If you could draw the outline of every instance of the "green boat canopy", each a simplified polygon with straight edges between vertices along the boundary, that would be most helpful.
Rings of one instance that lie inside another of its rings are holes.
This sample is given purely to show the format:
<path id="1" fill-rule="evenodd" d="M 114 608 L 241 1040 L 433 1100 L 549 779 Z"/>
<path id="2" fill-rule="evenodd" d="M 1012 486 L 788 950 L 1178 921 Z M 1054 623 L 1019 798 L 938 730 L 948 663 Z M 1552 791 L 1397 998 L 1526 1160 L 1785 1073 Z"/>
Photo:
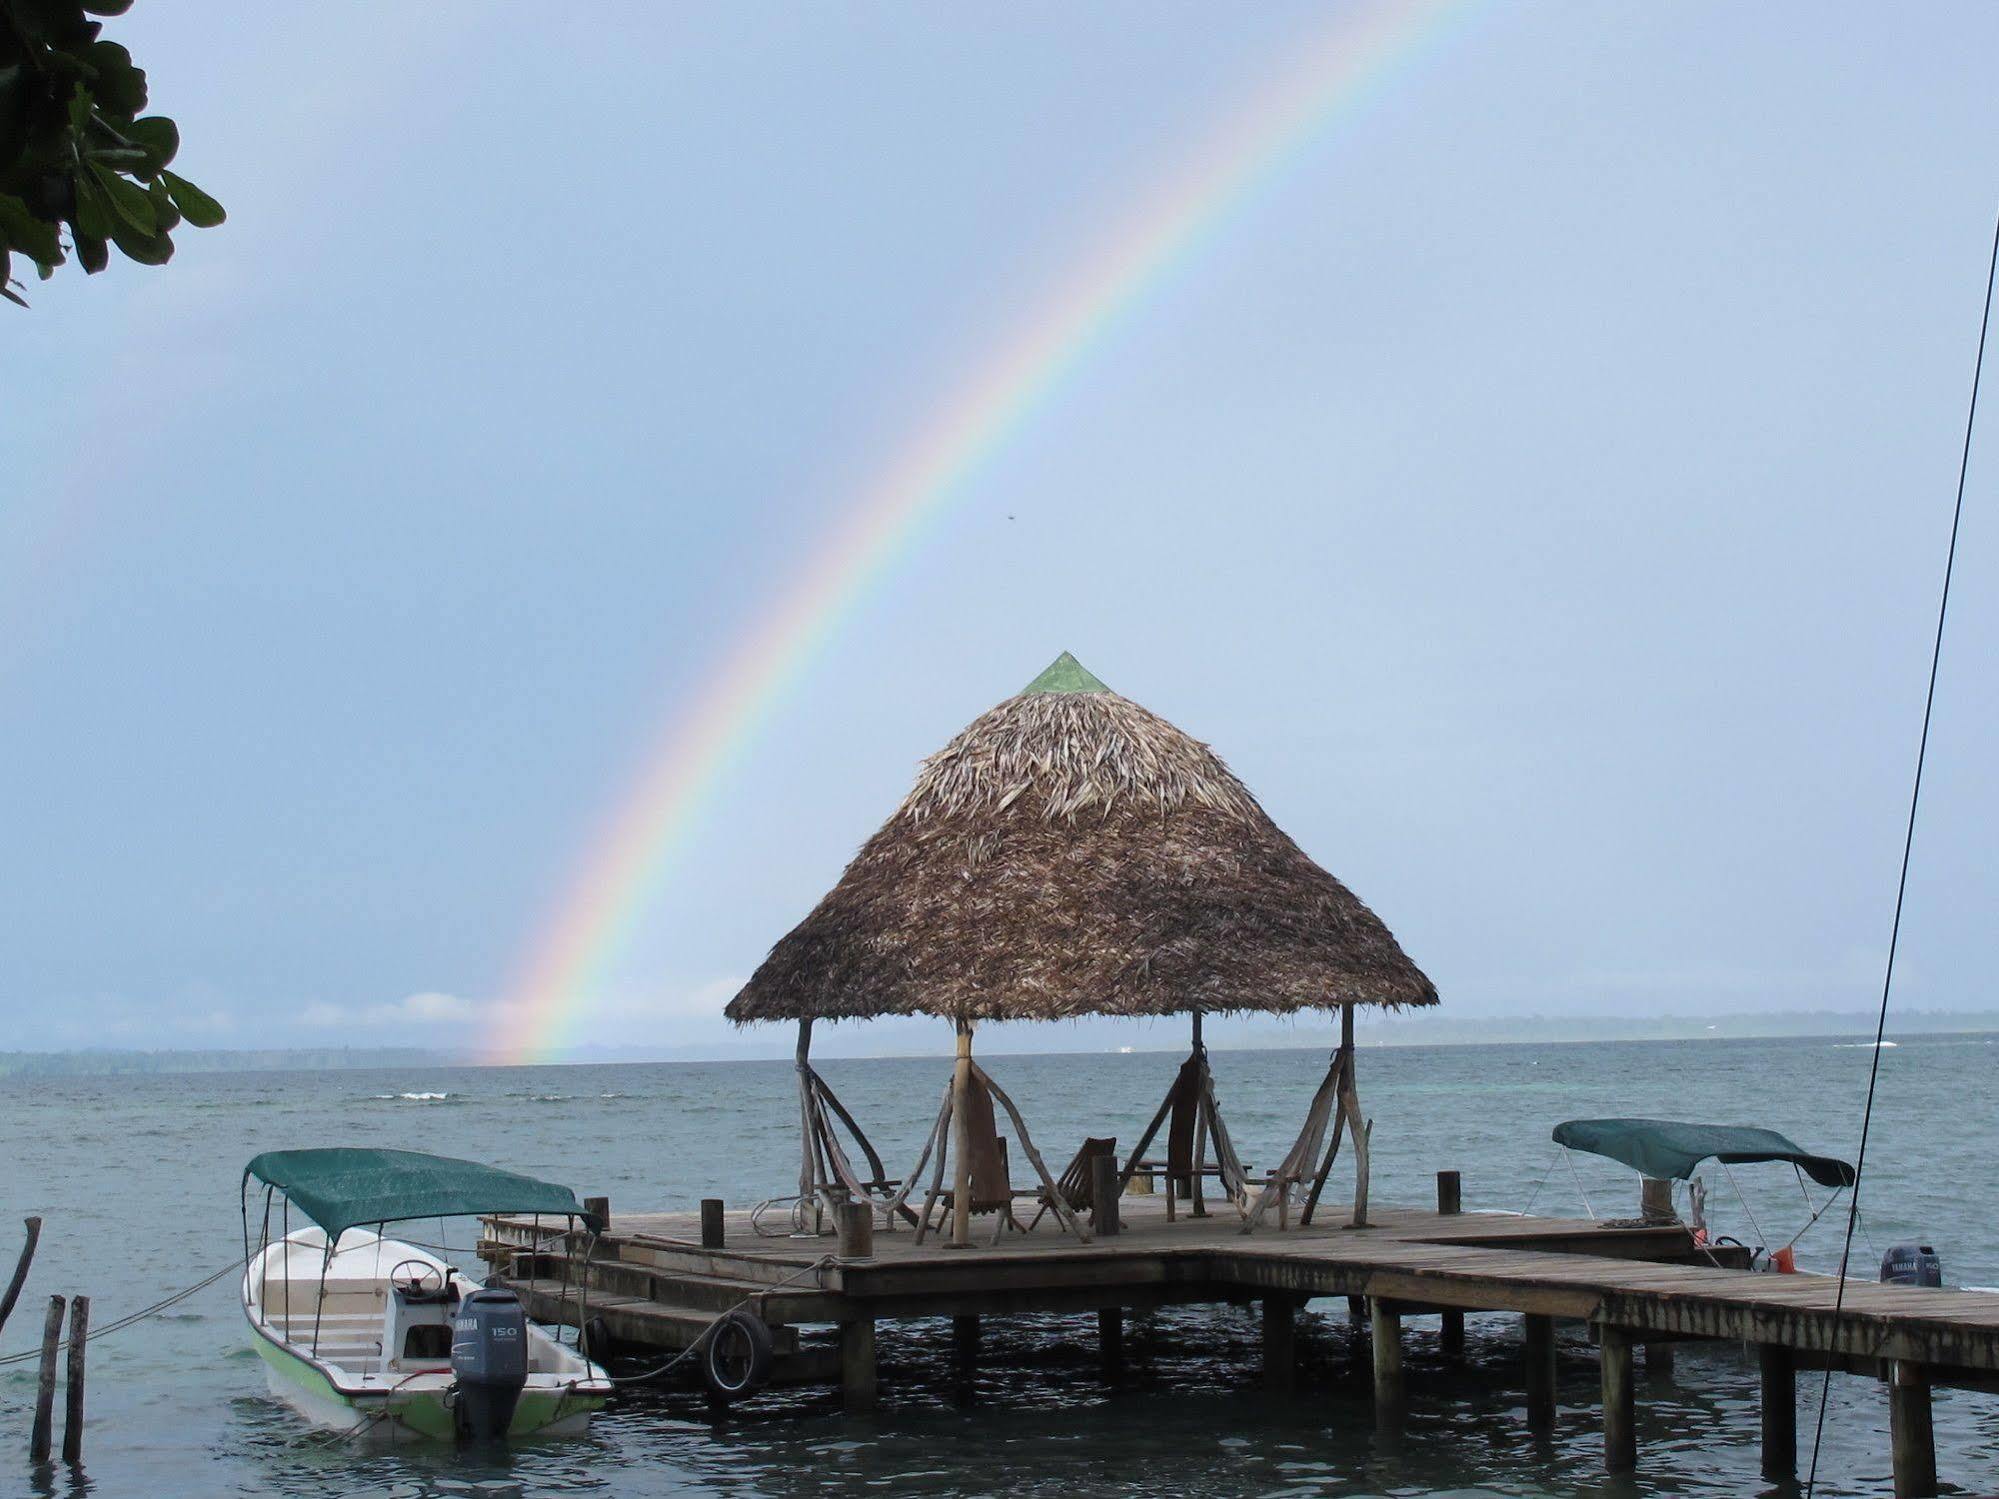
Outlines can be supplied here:
<path id="1" fill-rule="evenodd" d="M 1711 1157 L 1727 1164 L 1782 1161 L 1794 1164 L 1823 1187 L 1850 1187 L 1855 1181 L 1854 1167 L 1839 1159 L 1807 1153 L 1791 1140 L 1773 1130 L 1749 1126 L 1728 1126 L 1634 1118 L 1570 1120 L 1554 1127 L 1553 1138 L 1558 1145 L 1606 1156 L 1653 1178 L 1689 1178 L 1701 1161 Z"/>
<path id="2" fill-rule="evenodd" d="M 578 1218 L 596 1233 L 606 1226 L 594 1215 L 585 1212 L 569 1188 L 474 1162 L 404 1150 L 342 1147 L 276 1151 L 259 1154 L 245 1167 L 244 1181 L 253 1177 L 281 1191 L 334 1242 L 350 1227 L 432 1217 L 504 1213 L 537 1213 Z"/>

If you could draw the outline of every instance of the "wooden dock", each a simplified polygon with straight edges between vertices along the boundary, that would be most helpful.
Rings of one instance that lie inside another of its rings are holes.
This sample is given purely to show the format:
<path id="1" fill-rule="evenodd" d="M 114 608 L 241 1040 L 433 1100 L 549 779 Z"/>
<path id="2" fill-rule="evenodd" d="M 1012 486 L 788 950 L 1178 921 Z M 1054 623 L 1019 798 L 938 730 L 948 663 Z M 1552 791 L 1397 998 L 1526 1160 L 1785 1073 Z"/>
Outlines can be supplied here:
<path id="1" fill-rule="evenodd" d="M 1085 1242 L 1049 1226 L 956 1251 L 908 1233 L 863 1231 L 854 1209 L 848 1237 L 758 1237 L 745 1213 L 676 1213 L 618 1213 L 584 1265 L 580 1241 L 523 1218 L 490 1219 L 481 1251 L 540 1319 L 576 1325 L 599 1318 L 594 1335 L 655 1349 L 694 1346 L 717 1314 L 746 1301 L 775 1332 L 778 1380 L 839 1380 L 850 1408 L 874 1405 L 876 1324 L 910 1318 L 952 1317 L 961 1338 L 976 1339 L 977 1318 L 1027 1313 L 1096 1312 L 1106 1360 L 1119 1357 L 1124 1312 L 1186 1303 L 1262 1303 L 1267 1382 L 1285 1388 L 1294 1379 L 1294 1314 L 1313 1297 L 1346 1297 L 1368 1308 L 1378 1418 L 1398 1422 L 1406 1404 L 1399 1325 L 1405 1315 L 1442 1314 L 1446 1349 L 1461 1347 L 1464 1312 L 1512 1312 L 1524 1316 L 1523 1390 L 1531 1426 L 1545 1430 L 1555 1419 L 1555 1319 L 1583 1320 L 1601 1347 L 1605 1467 L 1616 1472 L 1635 1466 L 1633 1348 L 1700 1338 L 1756 1345 L 1763 1378 L 1763 1469 L 1775 1481 L 1796 1471 L 1795 1372 L 1829 1366 L 1888 1382 L 1897 1494 L 1937 1491 L 1929 1389 L 1940 1383 L 1999 1389 L 1999 1295 L 1849 1282 L 1838 1312 L 1831 1278 L 1765 1274 L 1713 1263 L 1678 1222 L 1610 1226 L 1584 1220 L 1376 1208 L 1371 1226 L 1354 1231 L 1329 1223 L 1244 1234 L 1233 1210 L 1169 1222 L 1153 1197 L 1123 1197 L 1120 1229 Z M 799 1327 L 837 1325 L 837 1345 L 801 1342 Z"/>

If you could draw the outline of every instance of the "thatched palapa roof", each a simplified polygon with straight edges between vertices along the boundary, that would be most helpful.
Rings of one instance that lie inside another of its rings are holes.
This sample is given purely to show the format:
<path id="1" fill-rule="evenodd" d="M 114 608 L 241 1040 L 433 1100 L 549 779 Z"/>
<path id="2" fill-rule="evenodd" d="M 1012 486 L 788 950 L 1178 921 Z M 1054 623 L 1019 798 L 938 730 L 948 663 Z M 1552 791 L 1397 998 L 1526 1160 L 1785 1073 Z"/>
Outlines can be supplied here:
<path id="1" fill-rule="evenodd" d="M 725 1011 L 736 1022 L 931 1014 L 965 1020 L 1254 1011 L 1280 1013 L 1345 1005 L 1419 1006 L 1437 1002 L 1436 989 L 1402 951 L 1382 921 L 1284 834 L 1210 748 L 1102 684 L 1066 652 L 1024 691 L 987 711 L 924 763 L 912 791 L 807 918 L 781 940 Z"/>

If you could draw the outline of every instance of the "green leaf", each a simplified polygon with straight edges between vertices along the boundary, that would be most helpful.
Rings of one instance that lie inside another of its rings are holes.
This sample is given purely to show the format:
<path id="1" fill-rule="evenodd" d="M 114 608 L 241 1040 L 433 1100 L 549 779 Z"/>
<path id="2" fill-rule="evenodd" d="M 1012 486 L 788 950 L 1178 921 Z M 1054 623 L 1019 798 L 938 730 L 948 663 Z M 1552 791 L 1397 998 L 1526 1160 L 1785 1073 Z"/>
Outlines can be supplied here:
<path id="1" fill-rule="evenodd" d="M 40 266 L 59 264 L 63 258 L 60 238 L 55 225 L 36 217 L 18 197 L 0 193 L 0 243 L 26 254 Z"/>
<path id="2" fill-rule="evenodd" d="M 97 163 L 91 163 L 92 174 L 101 186 L 116 218 L 143 237 L 153 235 L 158 227 L 151 200 L 145 190 L 114 170 Z"/>
<path id="3" fill-rule="evenodd" d="M 156 179 L 146 187 L 147 195 L 152 204 L 157 225 L 161 232 L 171 231 L 182 221 L 182 215 L 175 206 L 164 183 Z"/>
<path id="4" fill-rule="evenodd" d="M 177 153 L 180 142 L 178 130 L 173 120 L 163 116 L 148 116 L 133 121 L 122 133 L 132 142 L 146 151 L 150 159 L 152 172 L 136 174 L 143 176 L 154 175 L 169 164 Z"/>
<path id="5" fill-rule="evenodd" d="M 78 229 L 73 236 L 77 256 L 87 273 L 95 274 L 108 266 L 108 246 L 104 238 L 87 234 Z"/>
<path id="6" fill-rule="evenodd" d="M 112 240 L 126 257 L 139 263 L 149 265 L 165 264 L 171 257 L 174 249 L 169 236 L 163 233 L 142 233 L 134 230 L 120 220 L 112 225 Z"/>
<path id="7" fill-rule="evenodd" d="M 92 44 L 86 55 L 86 61 L 98 71 L 93 93 L 104 112 L 125 120 L 135 118 L 145 107 L 148 98 L 145 72 L 133 64 L 129 51 L 118 43 L 100 40 Z"/>
<path id="8" fill-rule="evenodd" d="M 161 175 L 174 203 L 191 226 L 202 228 L 216 227 L 226 220 L 225 210 L 217 201 L 190 182 L 171 171 L 164 171 Z"/>
<path id="9" fill-rule="evenodd" d="M 92 176 L 79 174 L 75 180 L 76 192 L 76 210 L 72 223 L 78 235 L 102 241 L 108 238 L 114 216 L 102 191 Z"/>
<path id="10" fill-rule="evenodd" d="M 101 16 L 116 16 L 125 13 L 130 7 L 132 0 L 82 0 L 81 8 L 88 13 Z"/>

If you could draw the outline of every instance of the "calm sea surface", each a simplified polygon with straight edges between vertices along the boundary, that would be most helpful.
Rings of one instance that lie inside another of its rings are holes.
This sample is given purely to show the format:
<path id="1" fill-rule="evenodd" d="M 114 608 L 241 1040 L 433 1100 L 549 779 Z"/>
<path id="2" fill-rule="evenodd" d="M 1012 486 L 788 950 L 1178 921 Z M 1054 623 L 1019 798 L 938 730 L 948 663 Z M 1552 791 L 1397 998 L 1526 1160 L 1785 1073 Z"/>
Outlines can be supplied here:
<path id="1" fill-rule="evenodd" d="M 969 1382 L 952 1374 L 947 1328 L 921 1323 L 884 1326 L 879 1414 L 846 1418 L 830 1392 L 770 1394 L 718 1416 L 697 1395 L 634 1390 L 616 1400 L 586 1439 L 521 1446 L 495 1463 L 416 1445 L 383 1452 L 312 1436 L 271 1400 L 227 1279 L 168 1315 L 92 1345 L 87 1467 L 32 1476 L 25 1462 L 33 1364 L 0 1367 L 0 1493 L 409 1495 L 918 1493 L 965 1494 L 1745 1495 L 1759 1493 L 1755 1365 L 1736 1346 L 1685 1347 L 1669 1385 L 1640 1376 L 1640 1474 L 1609 1482 L 1600 1475 L 1595 1361 L 1581 1340 L 1564 1342 L 1560 1425 L 1551 1440 L 1529 1435 L 1521 1411 L 1517 1318 L 1472 1316 L 1468 1365 L 1448 1370 L 1436 1360 L 1434 1320 L 1409 1323 L 1411 1415 L 1399 1441 L 1375 1436 L 1364 1358 L 1347 1331 L 1344 1302 L 1315 1303 L 1301 1323 L 1301 1392 L 1280 1400 L 1260 1391 L 1257 1324 L 1250 1310 L 1188 1310 L 1132 1319 L 1126 1377 L 1111 1386 L 1097 1374 L 1092 1317 L 989 1322 L 983 1365 Z M 43 1247 L 0 1354 L 31 1346 L 48 1293 L 89 1292 L 98 1325 L 214 1271 L 239 1253 L 238 1175 L 252 1153 L 285 1146 L 374 1143 L 468 1156 L 558 1179 L 624 1208 L 688 1208 L 703 1194 L 743 1204 L 784 1188 L 794 1162 L 794 1082 L 788 1062 L 0 1081 L 0 1275 L 11 1264 L 22 1214 L 44 1215 Z M 1381 1049 L 1362 1053 L 1361 1090 L 1375 1124 L 1375 1200 L 1425 1205 L 1438 1168 L 1461 1169 L 1467 1206 L 1575 1213 L 1629 1214 L 1637 1179 L 1607 1162 L 1552 1163 L 1549 1128 L 1573 1115 L 1635 1114 L 1773 1125 L 1811 1148 L 1852 1155 L 1870 1051 L 1830 1040 Z M 1889 1242 L 1919 1236 L 1938 1246 L 1950 1283 L 1999 1286 L 1992 1163 L 1999 1155 L 1999 1048 L 1989 1036 L 1912 1038 L 1885 1054 L 1856 1263 L 1870 1278 Z M 1169 1081 L 1176 1058 L 1152 1054 L 988 1058 L 1055 1160 L 1086 1133 L 1136 1136 Z M 1222 1103 L 1245 1159 L 1267 1164 L 1287 1145 L 1325 1061 L 1310 1052 L 1234 1052 L 1214 1054 Z M 895 1161 L 914 1154 L 946 1072 L 939 1060 L 827 1061 L 822 1070 Z M 1888 1485 L 1886 1401 L 1873 1382 L 1835 1378 L 1819 1492 L 1878 1495 Z M 1942 1478 L 1972 1493 L 1999 1493 L 1999 1397 L 1939 1391 L 1935 1414 Z M 1709 1177 L 1716 1230 L 1761 1243 L 1750 1213 L 1781 1243 L 1806 1216 L 1788 1168 L 1737 1168 L 1746 1209 L 1719 1171 Z M 1805 1268 L 1834 1268 L 1841 1229 L 1830 1214 L 1799 1246 Z M 1819 1385 L 1800 1379 L 1807 1445 Z"/>

